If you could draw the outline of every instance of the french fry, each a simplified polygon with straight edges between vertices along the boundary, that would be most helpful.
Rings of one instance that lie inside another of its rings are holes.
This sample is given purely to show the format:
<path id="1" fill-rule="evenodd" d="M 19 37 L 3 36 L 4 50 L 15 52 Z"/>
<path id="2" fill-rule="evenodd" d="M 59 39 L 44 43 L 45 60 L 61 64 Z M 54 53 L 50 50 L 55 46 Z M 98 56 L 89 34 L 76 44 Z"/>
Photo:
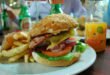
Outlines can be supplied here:
<path id="1" fill-rule="evenodd" d="M 2 45 L 0 49 L 0 57 L 3 57 L 8 58 L 8 62 L 14 62 L 21 58 L 22 57 L 24 57 L 24 62 L 29 62 L 29 53 L 28 55 L 29 48 L 28 50 L 29 46 L 28 44 L 30 40 L 30 37 L 28 33 L 29 32 L 12 32 L 14 33 L 10 33 L 6 35 L 3 41 Z"/>
<path id="2" fill-rule="evenodd" d="M 27 39 L 29 37 L 27 33 L 25 32 L 19 32 L 15 34 L 14 33 L 13 38 L 16 40 L 23 39 Z"/>
<path id="3" fill-rule="evenodd" d="M 1 45 L 0 48 L 0 57 L 2 57 L 1 49 Z"/>
<path id="4" fill-rule="evenodd" d="M 11 48 L 12 50 L 12 48 L 16 48 L 18 46 L 13 45 Z"/>
<path id="5" fill-rule="evenodd" d="M 23 51 L 28 50 L 28 44 L 25 44 L 20 46 L 7 51 L 6 50 L 2 50 L 2 55 L 5 57 L 11 57 L 23 52 Z"/>
<path id="6" fill-rule="evenodd" d="M 0 51 L 0 59 L 2 57 L 2 53 Z"/>
<path id="7" fill-rule="evenodd" d="M 31 56 L 29 59 L 30 62 L 35 62 L 34 58 Z"/>
<path id="8" fill-rule="evenodd" d="M 26 54 L 24 56 L 24 62 L 26 63 L 30 62 L 27 60 L 29 60 L 29 56 L 30 55 Z"/>
<path id="9" fill-rule="evenodd" d="M 21 34 L 25 36 L 26 39 L 24 40 L 21 41 L 25 43 L 26 43 L 30 41 L 30 37 L 28 32 L 21 32 Z"/>
<path id="10" fill-rule="evenodd" d="M 14 41 L 13 45 L 18 46 L 24 45 L 23 44 L 23 43 L 19 41 Z"/>
<path id="11" fill-rule="evenodd" d="M 28 32 L 21 32 L 22 35 L 26 38 L 30 37 L 28 36 Z"/>
<path id="12" fill-rule="evenodd" d="M 2 50 L 5 49 L 5 50 L 10 49 L 13 45 L 14 40 L 13 37 L 14 33 L 10 33 L 6 35 L 5 36 L 5 37 L 2 43 Z"/>
<path id="13" fill-rule="evenodd" d="M 23 52 L 18 54 L 14 56 L 9 58 L 8 61 L 9 62 L 15 62 L 16 61 L 25 55 L 28 51 L 23 51 Z"/>
<path id="14" fill-rule="evenodd" d="M 2 49 L 0 45 L 0 47 L 0 52 Z"/>
<path id="15" fill-rule="evenodd" d="M 20 40 L 23 44 L 24 42 L 24 44 L 30 42 L 27 40 Z"/>

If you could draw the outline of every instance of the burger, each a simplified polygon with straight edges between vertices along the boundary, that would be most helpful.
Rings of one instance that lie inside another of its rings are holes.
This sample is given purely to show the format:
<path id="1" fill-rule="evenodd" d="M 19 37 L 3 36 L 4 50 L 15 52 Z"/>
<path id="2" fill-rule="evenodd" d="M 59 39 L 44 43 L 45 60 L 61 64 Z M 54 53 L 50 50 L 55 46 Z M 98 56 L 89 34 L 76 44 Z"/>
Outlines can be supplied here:
<path id="1" fill-rule="evenodd" d="M 75 62 L 78 61 L 81 55 L 81 51 L 80 50 L 84 50 L 83 46 L 78 42 L 73 38 L 74 34 L 73 29 L 76 27 L 77 23 L 74 19 L 69 16 L 65 14 L 52 14 L 54 15 L 50 15 L 46 17 L 33 26 L 29 33 L 30 33 L 31 39 L 29 47 L 32 51 L 32 55 L 36 62 L 38 62 L 38 63 L 50 66 L 66 66 L 70 65 Z M 77 49 L 79 48 L 79 50 L 76 50 Z"/>

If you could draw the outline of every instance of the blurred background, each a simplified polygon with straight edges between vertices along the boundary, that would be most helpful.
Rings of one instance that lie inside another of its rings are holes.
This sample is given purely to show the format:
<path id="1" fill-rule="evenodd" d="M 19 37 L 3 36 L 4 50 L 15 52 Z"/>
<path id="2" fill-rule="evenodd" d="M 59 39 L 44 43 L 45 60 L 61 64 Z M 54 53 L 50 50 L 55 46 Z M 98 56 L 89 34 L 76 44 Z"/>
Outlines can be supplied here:
<path id="1" fill-rule="evenodd" d="M 103 17 L 101 16 L 103 16 L 103 12 L 107 10 L 109 0 L 80 0 L 82 4 L 83 7 L 87 10 L 86 13 L 87 14 L 80 14 L 82 15 L 86 15 L 87 17 L 88 13 L 90 16 L 90 12 L 91 12 L 95 15 Z M 40 4 L 37 4 L 36 3 L 36 9 L 34 9 L 39 11 L 43 9 L 37 8 L 37 5 L 38 5 L 42 4 L 39 2 L 42 1 L 40 2 L 45 1 L 47 2 L 49 0 L 0 0 L 0 4 L 4 1 L 7 5 L 8 6 L 14 10 L 12 11 L 16 14 L 14 15 L 18 15 L 20 11 L 20 5 L 23 1 L 27 3 L 28 7 L 29 8 L 30 8 L 34 5 L 33 2 L 38 3 Z M 45 6 L 44 4 L 44 8 L 47 6 L 48 9 L 50 7 L 47 5 Z M 93 12 L 91 11 L 97 11 L 95 12 L 97 13 Z M 67 6 L 69 6 L 68 4 Z M 74 5 L 73 6 L 74 8 Z"/>
<path id="2" fill-rule="evenodd" d="M 3 26 L 2 21 L 3 23 L 3 10 L 6 10 L 6 14 L 8 14 L 8 26 L 12 28 L 10 29 L 20 29 L 18 28 L 20 24 L 19 24 L 22 18 L 21 13 L 25 11 L 22 11 L 22 9 L 25 10 L 21 7 L 24 5 L 25 6 L 26 4 L 26 11 L 27 15 L 25 15 L 25 17 L 30 16 L 32 23 L 37 22 L 41 19 L 48 15 L 49 15 L 51 7 L 52 7 L 50 3 L 48 2 L 51 0 L 0 0 L 0 30 L 1 28 L 2 30 L 1 26 Z M 79 17 L 83 16 L 87 19 L 85 20 L 92 21 L 104 21 L 108 23 L 108 25 L 109 27 L 110 23 L 108 22 L 109 18 L 105 16 L 108 14 L 107 12 L 108 8 L 109 0 L 64 0 L 64 4 L 63 2 L 62 6 L 61 10 L 62 9 L 64 13 L 68 14 L 75 18 L 79 18 Z M 28 13 L 27 11 L 28 9 Z"/>
<path id="3" fill-rule="evenodd" d="M 28 29 L 32 27 L 32 25 L 33 25 L 40 20 L 51 13 L 63 13 L 62 12 L 67 14 L 71 16 L 77 19 L 80 25 L 80 29 L 84 30 L 86 20 L 87 21 L 103 21 L 107 23 L 109 29 L 110 27 L 110 0 L 62 0 L 63 1 L 65 2 L 59 3 L 61 6 L 58 6 L 52 5 L 51 0 L 0 0 L 0 36 L 4 35 L 3 34 L 15 31 L 23 30 L 24 29 Z M 58 12 L 56 12 L 52 9 L 54 8 L 57 11 L 57 9 L 59 10 Z M 22 24 L 27 24 L 25 25 L 22 28 Z M 63 11 L 59 12 L 59 11 L 61 10 Z M 57 0 L 52 0 L 55 1 Z"/>

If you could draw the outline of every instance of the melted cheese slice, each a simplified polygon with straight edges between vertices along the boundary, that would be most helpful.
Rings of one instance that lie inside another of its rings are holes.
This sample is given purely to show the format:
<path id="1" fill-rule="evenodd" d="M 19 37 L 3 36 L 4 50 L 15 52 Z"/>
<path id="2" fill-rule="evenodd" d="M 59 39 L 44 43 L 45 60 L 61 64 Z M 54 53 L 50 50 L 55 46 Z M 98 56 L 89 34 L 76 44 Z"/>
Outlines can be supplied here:
<path id="1" fill-rule="evenodd" d="M 52 37 L 47 40 L 50 41 L 51 44 L 47 47 L 47 50 L 52 48 L 59 44 L 60 43 L 68 38 L 73 36 L 74 35 L 74 31 L 72 29 L 68 32 L 64 32 L 58 35 Z"/>

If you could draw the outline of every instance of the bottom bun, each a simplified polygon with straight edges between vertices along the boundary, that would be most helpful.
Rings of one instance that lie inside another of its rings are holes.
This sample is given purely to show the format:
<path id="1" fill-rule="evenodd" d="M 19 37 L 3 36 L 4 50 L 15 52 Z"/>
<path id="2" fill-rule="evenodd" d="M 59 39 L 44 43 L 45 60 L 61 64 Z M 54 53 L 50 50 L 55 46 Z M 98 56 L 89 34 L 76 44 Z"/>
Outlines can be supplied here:
<path id="1" fill-rule="evenodd" d="M 81 30 L 77 29 L 76 31 L 78 36 L 84 36 L 85 32 L 85 30 Z"/>
<path id="2" fill-rule="evenodd" d="M 49 61 L 48 59 L 40 57 L 40 56 L 36 54 L 38 53 L 33 52 L 32 55 L 36 62 L 38 62 L 38 63 L 50 66 L 68 66 L 74 63 L 79 60 L 80 56 L 80 53 L 75 53 L 74 55 L 75 57 L 71 60 L 70 61 L 64 60 L 53 61 Z"/>

